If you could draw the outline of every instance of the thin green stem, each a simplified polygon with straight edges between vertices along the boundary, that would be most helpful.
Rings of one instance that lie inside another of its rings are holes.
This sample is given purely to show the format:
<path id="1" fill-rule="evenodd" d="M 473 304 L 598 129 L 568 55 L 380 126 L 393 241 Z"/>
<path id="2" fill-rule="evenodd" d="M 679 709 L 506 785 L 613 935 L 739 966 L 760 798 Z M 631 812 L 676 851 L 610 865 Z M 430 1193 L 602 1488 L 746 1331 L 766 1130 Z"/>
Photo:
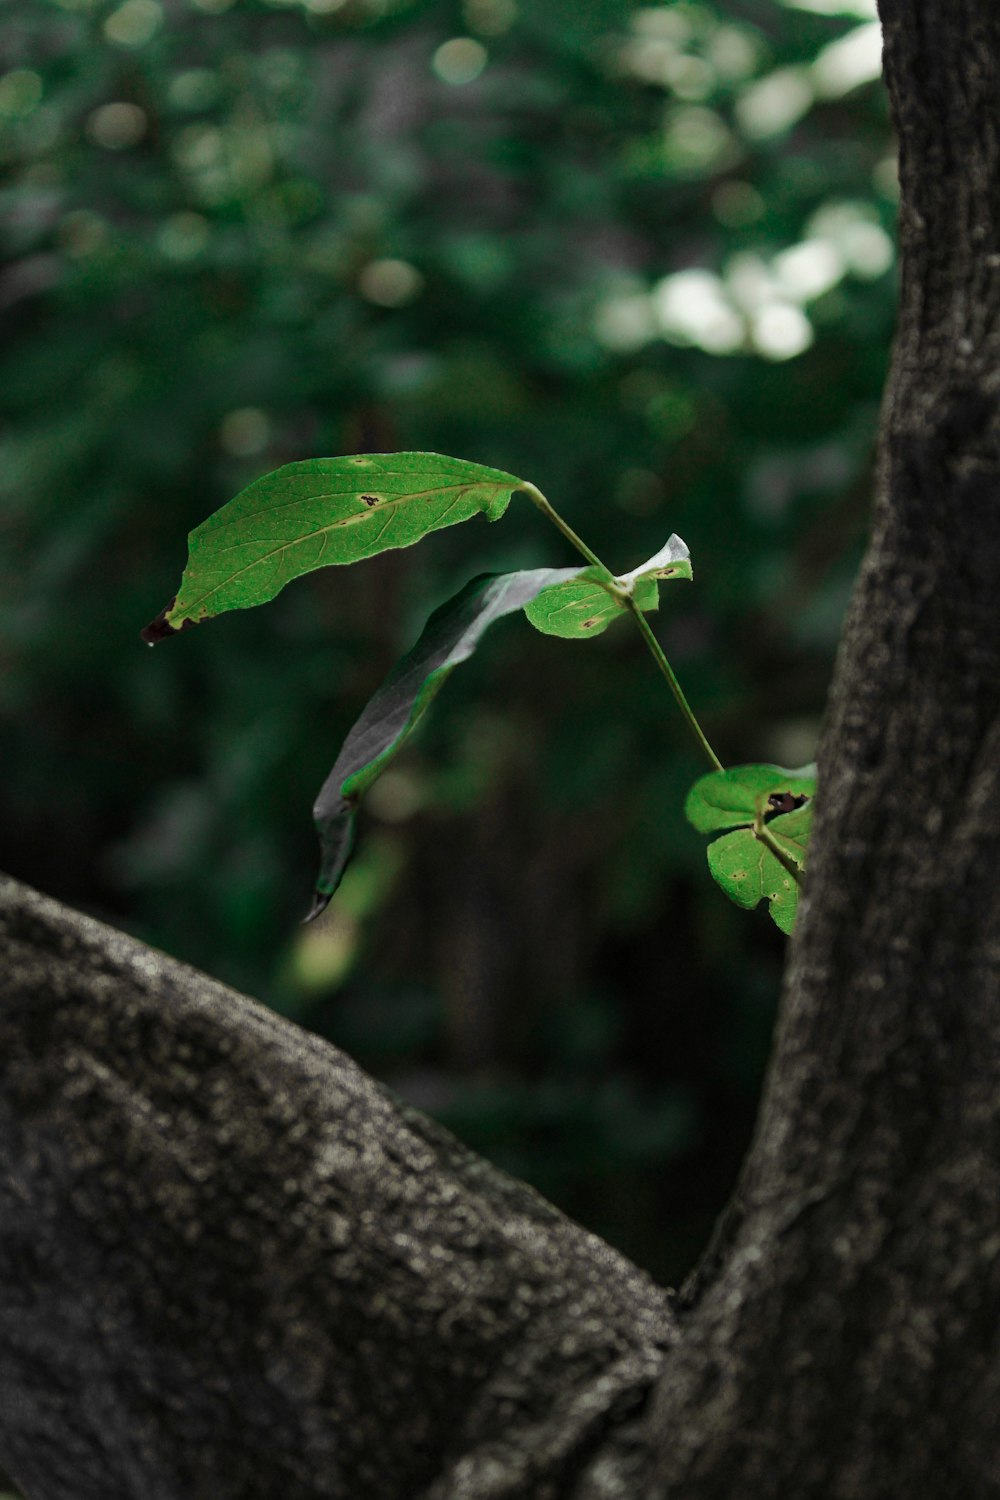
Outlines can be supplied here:
<path id="1" fill-rule="evenodd" d="M 559 514 L 540 490 L 529 482 L 522 482 L 520 488 L 532 502 L 557 528 L 576 550 L 591 564 L 602 570 L 612 582 L 616 577 Z M 614 590 L 624 595 L 625 590 Z"/>
<path id="2" fill-rule="evenodd" d="M 653 658 L 669 686 L 677 704 L 690 729 L 714 770 L 722 771 L 724 767 L 709 742 L 686 698 L 672 668 L 643 613 L 630 595 L 626 601 L 627 608 L 633 617 Z"/>
<path id="3" fill-rule="evenodd" d="M 798 885 L 802 885 L 802 875 L 800 869 L 781 847 L 777 840 L 759 817 L 755 821 L 753 827 L 754 836 L 766 847 Z"/>
<path id="4" fill-rule="evenodd" d="M 603 585 L 621 601 L 633 618 L 648 649 L 665 679 L 686 722 L 713 769 L 721 772 L 724 767 L 709 743 L 663 651 L 643 613 L 636 604 L 630 588 L 621 584 L 617 578 L 558 513 L 540 490 L 529 482 L 522 482 L 520 488 L 532 502 L 557 528 L 585 559 L 605 575 Z"/>

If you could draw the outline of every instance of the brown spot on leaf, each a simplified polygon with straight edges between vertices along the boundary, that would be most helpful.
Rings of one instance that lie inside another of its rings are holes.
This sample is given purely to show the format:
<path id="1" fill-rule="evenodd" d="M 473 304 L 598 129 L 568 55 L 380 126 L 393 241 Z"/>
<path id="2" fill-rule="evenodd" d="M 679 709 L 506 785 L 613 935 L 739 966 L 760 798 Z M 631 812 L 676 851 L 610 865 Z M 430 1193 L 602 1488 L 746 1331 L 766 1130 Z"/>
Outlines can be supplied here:
<path id="1" fill-rule="evenodd" d="M 581 621 L 581 629 L 588 629 L 592 628 L 599 623 L 600 617 L 599 615 Z"/>
<path id="2" fill-rule="evenodd" d="M 146 644 L 153 646 L 158 643 L 193 626 L 196 622 L 190 619 L 185 620 L 178 628 L 169 624 L 166 617 L 176 605 L 176 595 L 158 616 L 140 631 L 141 638 Z"/>
<path id="3" fill-rule="evenodd" d="M 364 504 L 370 508 L 376 506 L 379 502 L 380 497 L 372 494 L 364 494 L 360 497 Z"/>

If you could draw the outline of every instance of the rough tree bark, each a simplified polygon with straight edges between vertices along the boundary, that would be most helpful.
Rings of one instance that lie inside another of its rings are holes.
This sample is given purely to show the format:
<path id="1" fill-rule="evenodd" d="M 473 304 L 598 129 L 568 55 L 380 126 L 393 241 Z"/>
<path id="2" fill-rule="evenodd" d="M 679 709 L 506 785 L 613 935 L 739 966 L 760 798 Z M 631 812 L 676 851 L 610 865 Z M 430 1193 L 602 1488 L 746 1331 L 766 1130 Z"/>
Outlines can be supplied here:
<path id="1" fill-rule="evenodd" d="M 793 950 L 762 1112 L 741 1183 L 680 1314 L 680 1335 L 655 1400 L 653 1426 L 659 1442 L 654 1493 L 687 1497 L 758 1496 L 992 1496 L 1000 1493 L 1000 674 L 1000 11 L 994 0 L 881 0 L 885 71 L 900 141 L 902 284 L 899 329 L 884 407 L 873 536 L 848 618 L 819 759 L 820 793 L 805 915 Z"/>
<path id="2" fill-rule="evenodd" d="M 1000 887 L 1000 619 L 995 596 L 1000 557 L 1000 15 L 995 0 L 882 0 L 887 75 L 901 142 L 902 314 L 884 416 L 874 535 L 848 622 L 820 758 L 821 794 L 807 897 L 794 946 L 761 1118 L 736 1194 L 678 1306 L 621 1258 L 390 1097 L 339 1054 L 187 969 L 13 884 L 0 884 L 5 980 L 0 1031 L 0 1455 L 33 1500 L 368 1500 L 667 1500 L 995 1496 L 1000 1490 Z"/>
<path id="3" fill-rule="evenodd" d="M 450 1500 L 529 1495 L 627 1493 L 583 1478 L 595 1462 L 623 1480 L 637 1451 L 629 1421 L 651 1388 L 673 1329 L 666 1295 L 610 1249 L 397 1101 L 334 1049 L 194 971 L 9 882 L 0 885 L 6 976 L 0 1023 L 0 1455 L 32 1500 L 300 1500 L 310 1497 Z"/>

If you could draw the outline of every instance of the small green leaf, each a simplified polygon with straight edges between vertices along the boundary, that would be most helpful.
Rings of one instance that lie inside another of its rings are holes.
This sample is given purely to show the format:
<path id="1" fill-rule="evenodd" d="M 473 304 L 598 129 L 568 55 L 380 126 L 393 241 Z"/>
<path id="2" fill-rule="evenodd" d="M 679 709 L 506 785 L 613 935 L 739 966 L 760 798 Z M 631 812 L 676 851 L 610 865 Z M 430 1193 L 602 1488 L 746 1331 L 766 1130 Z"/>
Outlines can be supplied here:
<path id="1" fill-rule="evenodd" d="M 494 621 L 521 609 L 544 588 L 578 576 L 578 569 L 537 569 L 498 575 L 480 575 L 431 615 L 415 646 L 390 672 L 349 733 L 332 770 L 319 793 L 313 811 L 321 846 L 321 866 L 309 920 L 322 913 L 339 884 L 353 848 L 355 813 L 360 798 L 391 761 L 453 669 L 473 653 L 483 633 Z"/>
<path id="2" fill-rule="evenodd" d="M 440 455 L 414 452 L 315 459 L 289 464 L 257 480 L 190 533 L 188 561 L 177 597 L 142 634 L 149 644 L 230 609 L 250 607 L 269 601 L 290 581 L 321 566 L 351 563 L 389 549 L 410 546 L 432 531 L 482 513 L 491 521 L 501 518 L 521 480 L 502 471 Z"/>
<path id="3" fill-rule="evenodd" d="M 545 590 L 525 608 L 525 614 L 532 625 L 542 633 L 572 639 L 601 634 L 611 621 L 627 611 L 624 602 L 608 590 L 600 580 L 604 575 L 594 566 L 583 570 L 575 577 Z M 637 603 L 644 610 L 654 610 L 658 604 L 658 592 L 655 582 L 644 579 L 634 590 Z"/>
<path id="4" fill-rule="evenodd" d="M 736 904 L 751 909 L 767 898 L 771 917 L 783 932 L 791 935 L 797 912 L 799 885 L 773 854 L 756 836 L 751 826 L 727 832 L 708 845 L 708 866 L 716 881 Z M 767 829 L 786 855 L 800 871 L 804 871 L 809 834 L 811 830 L 812 804 L 807 804 L 770 822 Z"/>
<path id="5" fill-rule="evenodd" d="M 811 766 L 792 771 L 769 765 L 746 765 L 708 774 L 695 783 L 686 799 L 685 812 L 691 824 L 706 834 L 729 830 L 709 844 L 707 855 L 711 874 L 735 903 L 751 909 L 767 898 L 771 917 L 783 932 L 790 933 L 794 926 L 800 885 L 761 839 L 762 830 L 773 839 L 791 864 L 804 873 L 812 816 L 812 801 L 816 790 L 815 768 Z"/>
<path id="6" fill-rule="evenodd" d="M 767 764 L 756 764 L 735 767 L 703 776 L 692 786 L 685 803 L 685 814 L 696 829 L 706 833 L 753 823 L 756 817 L 761 816 L 767 821 L 778 815 L 780 808 L 791 811 L 791 805 L 782 803 L 781 798 L 811 798 L 815 793 L 815 767 L 803 767 L 793 771 Z"/>
<path id="7" fill-rule="evenodd" d="M 528 620 L 543 633 L 574 639 L 601 634 L 612 621 L 628 611 L 623 598 L 606 587 L 607 575 L 597 568 L 591 567 L 581 571 L 576 577 L 543 591 L 525 610 Z M 674 577 L 691 579 L 692 572 L 688 549 L 678 537 L 672 535 L 663 548 L 645 563 L 628 573 L 612 580 L 619 588 L 628 590 L 641 610 L 648 612 L 659 607 L 659 581 Z"/>

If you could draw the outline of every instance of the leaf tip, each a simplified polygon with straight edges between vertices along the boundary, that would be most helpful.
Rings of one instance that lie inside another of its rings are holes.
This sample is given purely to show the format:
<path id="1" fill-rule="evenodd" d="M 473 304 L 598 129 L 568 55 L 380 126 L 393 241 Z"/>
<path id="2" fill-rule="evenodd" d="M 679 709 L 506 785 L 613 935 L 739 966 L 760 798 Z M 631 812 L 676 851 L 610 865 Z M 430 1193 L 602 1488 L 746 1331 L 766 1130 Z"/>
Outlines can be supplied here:
<path id="1" fill-rule="evenodd" d="M 184 620 L 179 626 L 173 626 L 167 618 L 176 606 L 176 595 L 161 612 L 147 625 L 140 632 L 141 639 L 151 647 L 195 624 L 194 620 L 188 619 Z"/>
<path id="2" fill-rule="evenodd" d="M 302 920 L 302 925 L 307 925 L 317 919 L 326 909 L 332 897 L 332 893 L 321 892 L 317 889 L 314 893 L 313 900 L 310 910 Z"/>

